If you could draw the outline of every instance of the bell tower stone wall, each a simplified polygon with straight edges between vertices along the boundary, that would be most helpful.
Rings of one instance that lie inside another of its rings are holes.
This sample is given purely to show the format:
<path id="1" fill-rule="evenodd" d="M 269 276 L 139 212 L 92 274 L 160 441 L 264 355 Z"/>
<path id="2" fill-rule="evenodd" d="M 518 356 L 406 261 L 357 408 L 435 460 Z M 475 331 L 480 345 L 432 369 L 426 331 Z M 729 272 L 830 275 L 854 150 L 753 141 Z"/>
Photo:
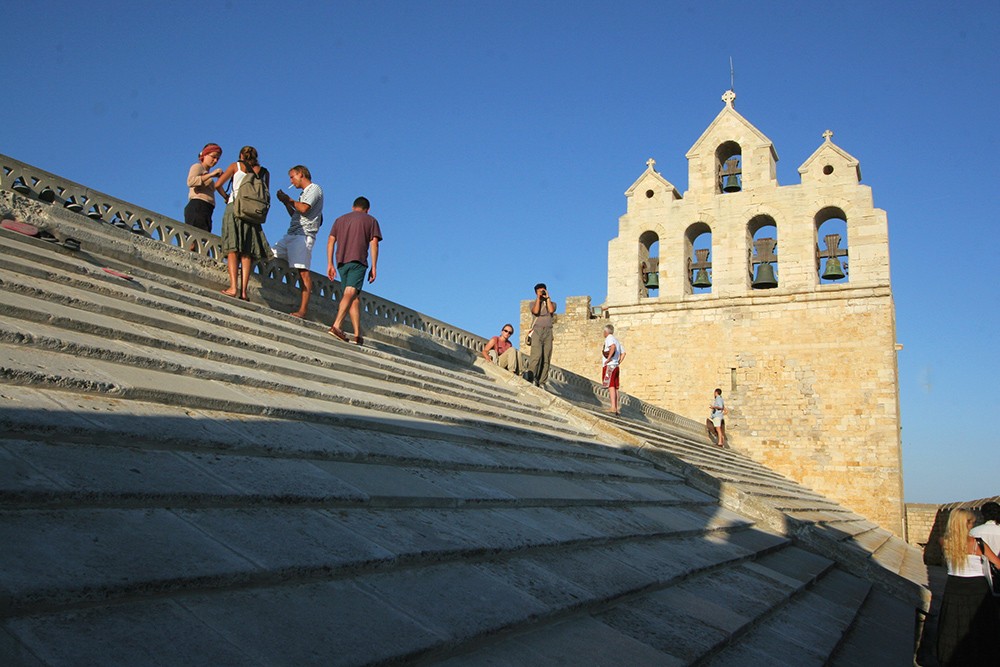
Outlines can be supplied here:
<path id="1" fill-rule="evenodd" d="M 608 243 L 608 298 L 601 308 L 591 308 L 589 297 L 571 297 L 556 319 L 553 364 L 598 379 L 601 327 L 606 320 L 613 323 L 629 354 L 621 369 L 622 391 L 699 421 L 707 418 L 714 388 L 721 388 L 728 407 L 727 430 L 731 445 L 776 470 L 836 500 L 899 535 L 905 535 L 894 306 L 890 282 L 886 212 L 874 207 L 871 189 L 860 184 L 859 162 L 832 142 L 832 132 L 825 132 L 822 144 L 799 169 L 801 183 L 779 186 L 775 173 L 777 154 L 768 139 L 735 111 L 733 92 L 726 92 L 724 108 L 688 153 L 690 189 L 683 195 L 648 162 L 646 170 L 626 193 L 626 213 L 619 218 L 618 236 Z M 772 265 L 778 286 L 766 289 L 754 288 L 754 273 L 767 256 L 758 252 L 753 235 L 763 223 L 777 239 Z M 709 289 L 693 286 L 692 241 L 698 239 L 709 248 Z M 831 257 L 842 263 L 846 276 L 838 281 L 821 278 Z M 824 234 L 829 219 L 841 225 L 838 244 L 831 249 Z M 649 258 L 649 238 L 657 241 L 658 257 Z M 655 268 L 659 290 L 646 289 Z M 722 189 L 732 176 L 740 188 Z"/>

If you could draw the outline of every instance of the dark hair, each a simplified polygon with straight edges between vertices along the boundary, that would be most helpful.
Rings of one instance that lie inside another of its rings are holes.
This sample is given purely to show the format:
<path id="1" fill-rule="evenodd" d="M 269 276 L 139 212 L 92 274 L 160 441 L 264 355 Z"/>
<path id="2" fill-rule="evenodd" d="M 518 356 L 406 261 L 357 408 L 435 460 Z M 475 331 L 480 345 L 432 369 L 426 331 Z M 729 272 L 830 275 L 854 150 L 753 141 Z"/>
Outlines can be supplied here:
<path id="1" fill-rule="evenodd" d="M 259 165 L 257 150 L 252 146 L 245 146 L 240 150 L 239 159 L 251 167 Z"/>
<path id="2" fill-rule="evenodd" d="M 716 388 L 715 390 L 715 394 L 717 395 L 721 395 L 722 393 L 722 392 L 721 388 Z"/>
<path id="3" fill-rule="evenodd" d="M 987 502 L 979 509 L 985 521 L 993 521 L 1000 522 L 1000 504 L 993 502 Z"/>
<path id="4" fill-rule="evenodd" d="M 354 200 L 353 207 L 363 209 L 361 210 L 368 211 L 370 208 L 370 202 L 366 197 L 360 196 Z"/>
<path id="5" fill-rule="evenodd" d="M 503 325 L 501 329 L 507 329 L 505 328 L 510 327 L 510 328 L 513 333 L 514 328 L 513 324 L 509 323 L 507 323 Z"/>
<path id="6" fill-rule="evenodd" d="M 540 290 L 538 289 L 543 289 L 547 290 L 547 286 L 543 283 L 539 283 L 535 285 L 534 290 L 535 291 Z"/>
<path id="7" fill-rule="evenodd" d="M 297 165 L 292 167 L 289 171 L 295 171 L 308 180 L 312 181 L 310 170 L 306 166 L 302 165 Z"/>

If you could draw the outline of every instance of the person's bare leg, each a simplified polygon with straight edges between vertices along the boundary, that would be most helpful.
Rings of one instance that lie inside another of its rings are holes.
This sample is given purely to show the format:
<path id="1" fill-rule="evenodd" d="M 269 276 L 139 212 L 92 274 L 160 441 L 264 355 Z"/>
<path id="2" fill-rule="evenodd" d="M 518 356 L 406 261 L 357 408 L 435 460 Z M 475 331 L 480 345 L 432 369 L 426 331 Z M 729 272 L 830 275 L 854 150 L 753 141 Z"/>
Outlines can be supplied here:
<path id="1" fill-rule="evenodd" d="M 238 268 L 238 253 L 234 252 L 230 252 L 227 256 L 227 269 L 230 281 L 230 288 L 221 292 L 224 294 L 234 297 L 238 297 L 238 280 L 237 276 Z"/>
<path id="2" fill-rule="evenodd" d="M 717 443 L 719 447 L 724 447 L 724 439 L 723 430 L 721 426 L 716 426 L 717 439 Z"/>
<path id="3" fill-rule="evenodd" d="M 242 273 L 241 278 L 241 285 L 240 298 L 245 301 L 249 300 L 247 293 L 247 289 L 251 273 L 252 257 L 240 255 Z"/>
<path id="4" fill-rule="evenodd" d="M 610 387 L 609 392 L 611 403 L 613 413 L 618 414 L 619 412 L 618 389 L 615 387 Z"/>
<path id="5" fill-rule="evenodd" d="M 296 311 L 291 313 L 292 317 L 305 318 L 307 313 L 308 303 L 311 292 L 311 288 L 312 284 L 310 271 L 307 269 L 299 269 L 299 273 L 301 282 L 301 299 L 300 308 Z"/>
<path id="6" fill-rule="evenodd" d="M 344 319 L 357 295 L 357 291 L 352 287 L 345 287 L 338 306 L 338 311 L 334 322 L 331 326 L 330 333 L 343 340 L 347 340 L 346 336 L 343 332 L 341 327 Z"/>
<path id="7" fill-rule="evenodd" d="M 356 292 L 355 297 L 350 306 L 350 316 L 355 336 L 356 341 L 359 345 L 363 343 L 363 338 L 361 333 L 360 318 L 360 296 Z"/>

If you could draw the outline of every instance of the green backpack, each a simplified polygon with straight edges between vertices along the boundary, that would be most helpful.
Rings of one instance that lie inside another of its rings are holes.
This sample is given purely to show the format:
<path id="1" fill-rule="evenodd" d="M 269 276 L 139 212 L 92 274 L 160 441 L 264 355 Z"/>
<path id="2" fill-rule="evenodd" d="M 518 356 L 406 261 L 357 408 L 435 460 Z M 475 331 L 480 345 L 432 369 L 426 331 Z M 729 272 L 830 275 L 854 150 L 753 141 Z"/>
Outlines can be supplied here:
<path id="1" fill-rule="evenodd" d="M 242 181 L 236 195 L 234 202 L 234 214 L 235 218 L 245 223 L 260 226 L 265 222 L 270 206 L 270 195 L 267 180 L 267 173 L 265 169 L 261 168 L 260 174 L 255 173 L 252 168 L 244 163 L 247 169 L 246 175 Z"/>

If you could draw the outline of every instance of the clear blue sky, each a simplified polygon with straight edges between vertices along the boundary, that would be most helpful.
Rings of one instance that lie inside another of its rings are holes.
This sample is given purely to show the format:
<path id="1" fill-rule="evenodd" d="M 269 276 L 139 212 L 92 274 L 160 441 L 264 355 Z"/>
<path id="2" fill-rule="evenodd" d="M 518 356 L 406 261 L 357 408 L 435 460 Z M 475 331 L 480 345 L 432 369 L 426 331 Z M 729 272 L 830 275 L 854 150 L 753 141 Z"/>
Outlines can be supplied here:
<path id="1" fill-rule="evenodd" d="M 877 206 L 888 212 L 898 329 L 906 499 L 925 503 L 969 499 L 1000 494 L 1000 427 L 993 423 L 997 390 L 998 273 L 996 192 L 1000 93 L 1000 2 L 808 3 L 531 2 L 225 2 L 6 2 L 3 9 L 5 97 L 0 152 L 164 214 L 180 217 L 187 197 L 183 177 L 204 142 L 218 141 L 230 163 L 241 145 L 254 144 L 276 177 L 298 162 L 309 166 L 324 189 L 329 214 L 346 211 L 359 193 L 370 198 L 385 235 L 375 293 L 482 335 L 493 335 L 505 320 L 517 321 L 518 307 L 536 281 L 547 281 L 555 298 L 589 294 L 599 304 L 607 293 L 607 245 L 625 208 L 623 193 L 654 156 L 659 171 L 682 191 L 687 188 L 685 153 L 719 111 L 734 57 L 738 110 L 776 144 L 780 184 L 798 183 L 797 168 L 833 129 L 836 143 L 859 159 Z M 285 230 L 278 210 L 265 229 L 275 239 Z M 325 271 L 323 252 L 317 251 L 313 267 Z"/>

